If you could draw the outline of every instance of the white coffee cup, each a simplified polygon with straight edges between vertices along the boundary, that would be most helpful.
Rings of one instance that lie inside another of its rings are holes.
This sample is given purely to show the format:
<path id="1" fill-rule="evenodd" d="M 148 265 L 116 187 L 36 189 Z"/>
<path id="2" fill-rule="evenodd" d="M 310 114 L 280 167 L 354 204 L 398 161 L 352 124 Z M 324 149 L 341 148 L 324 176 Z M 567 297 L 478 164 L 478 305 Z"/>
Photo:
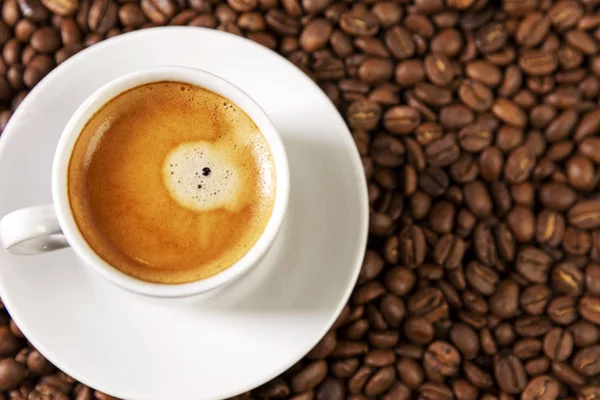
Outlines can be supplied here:
<path id="1" fill-rule="evenodd" d="M 188 67 L 166 66 L 138 71 L 113 80 L 99 89 L 84 101 L 69 120 L 62 134 L 55 152 L 52 174 L 52 205 L 35 206 L 14 211 L 0 219 L 0 241 L 6 250 L 15 254 L 36 254 L 70 246 L 84 262 L 111 282 L 127 290 L 145 295 L 160 297 L 181 297 L 205 293 L 224 286 L 243 276 L 257 265 L 267 253 L 274 241 L 281 226 L 288 203 L 289 187 L 289 170 L 285 148 L 269 117 L 255 101 L 238 87 L 222 78 L 208 72 Z M 228 99 L 239 106 L 253 120 L 269 144 L 275 165 L 276 177 L 276 196 L 271 216 L 262 234 L 252 248 L 236 263 L 216 275 L 197 281 L 181 284 L 161 284 L 142 281 L 123 273 L 110 265 L 95 253 L 85 240 L 76 224 L 69 201 L 67 175 L 69 163 L 75 143 L 88 120 L 109 101 L 125 91 L 144 84 L 161 81 L 175 81 L 203 87 Z"/>

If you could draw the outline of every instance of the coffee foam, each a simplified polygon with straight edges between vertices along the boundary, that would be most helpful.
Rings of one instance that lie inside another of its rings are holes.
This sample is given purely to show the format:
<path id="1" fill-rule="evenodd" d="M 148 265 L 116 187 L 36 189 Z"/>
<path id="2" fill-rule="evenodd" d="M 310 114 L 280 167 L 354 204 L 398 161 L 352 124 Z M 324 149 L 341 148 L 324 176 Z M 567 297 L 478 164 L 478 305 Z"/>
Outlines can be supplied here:
<path id="1" fill-rule="evenodd" d="M 163 165 L 163 177 L 166 186 L 172 198 L 183 207 L 199 212 L 223 208 L 232 211 L 237 211 L 245 205 L 244 197 L 240 195 L 242 191 L 238 166 L 231 150 L 219 143 L 201 141 L 181 144 L 169 153 Z"/>
<path id="2" fill-rule="evenodd" d="M 159 82 L 135 88 L 116 97 L 93 116 L 84 128 L 75 146 L 69 166 L 68 187 L 71 208 L 80 231 L 93 250 L 110 265 L 127 274 L 146 281 L 161 283 L 185 283 L 209 277 L 229 267 L 246 254 L 263 232 L 272 212 L 275 196 L 276 174 L 272 155 L 267 141 L 252 120 L 234 104 L 221 96 L 201 88 L 175 82 Z"/>

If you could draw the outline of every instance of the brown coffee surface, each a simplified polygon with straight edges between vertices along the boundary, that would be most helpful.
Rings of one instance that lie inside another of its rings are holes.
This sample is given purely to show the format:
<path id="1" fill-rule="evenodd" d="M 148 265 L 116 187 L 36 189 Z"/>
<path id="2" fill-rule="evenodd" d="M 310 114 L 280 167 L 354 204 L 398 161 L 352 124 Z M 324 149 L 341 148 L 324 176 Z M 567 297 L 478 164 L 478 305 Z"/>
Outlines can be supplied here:
<path id="1" fill-rule="evenodd" d="M 68 172 L 68 187 L 70 203 L 79 229 L 93 250 L 110 265 L 129 275 L 145 281 L 170 284 L 185 283 L 209 277 L 229 267 L 245 255 L 261 235 L 271 215 L 275 197 L 275 169 L 268 143 L 253 121 L 240 109 L 226 98 L 199 87 L 175 82 L 158 82 L 137 87 L 121 94 L 105 105 L 89 120 L 75 146 Z"/>

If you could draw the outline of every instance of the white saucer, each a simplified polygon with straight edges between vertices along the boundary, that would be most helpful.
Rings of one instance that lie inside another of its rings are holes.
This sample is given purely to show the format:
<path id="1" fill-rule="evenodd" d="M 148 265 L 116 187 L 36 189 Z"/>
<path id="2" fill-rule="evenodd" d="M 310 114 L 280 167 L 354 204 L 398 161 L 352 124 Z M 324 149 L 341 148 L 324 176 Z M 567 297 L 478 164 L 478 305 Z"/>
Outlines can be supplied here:
<path id="1" fill-rule="evenodd" d="M 348 299 L 360 269 L 367 238 L 368 200 L 362 165 L 350 134 L 340 115 L 322 91 L 296 67 L 270 50 L 241 38 L 209 29 L 168 27 L 135 32 L 108 40 L 80 53 L 57 68 L 28 95 L 10 121 L 0 141 L 0 215 L 25 206 L 51 202 L 50 175 L 52 157 L 58 138 L 71 113 L 90 93 L 109 80 L 141 68 L 168 64 L 198 67 L 227 78 L 251 95 L 268 113 L 282 137 L 288 153 L 291 173 L 291 190 L 289 210 L 279 238 L 264 263 L 242 281 L 211 298 L 187 302 L 151 301 L 116 288 L 79 262 L 70 249 L 38 256 L 14 256 L 0 251 L 0 295 L 17 324 L 36 348 L 65 372 L 89 386 L 124 399 L 219 399 L 242 393 L 280 374 L 309 351 L 329 328 Z"/>

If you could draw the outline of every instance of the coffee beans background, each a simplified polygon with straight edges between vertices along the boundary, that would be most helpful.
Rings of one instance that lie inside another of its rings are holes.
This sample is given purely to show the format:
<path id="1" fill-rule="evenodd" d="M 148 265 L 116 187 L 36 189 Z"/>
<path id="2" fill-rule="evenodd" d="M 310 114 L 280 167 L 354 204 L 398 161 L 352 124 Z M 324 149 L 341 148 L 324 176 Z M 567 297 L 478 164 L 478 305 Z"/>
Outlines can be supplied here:
<path id="1" fill-rule="evenodd" d="M 346 119 L 363 160 L 371 208 L 368 248 L 356 289 L 333 328 L 307 356 L 280 377 L 237 399 L 356 400 L 381 398 L 387 400 L 600 399 L 600 17 L 600 0 L 226 0 L 2 0 L 0 28 L 0 130 L 26 95 L 53 68 L 86 47 L 125 32 L 160 25 L 187 25 L 218 29 L 249 38 L 282 54 L 317 82 Z M 112 399 L 62 374 L 28 343 L 6 311 L 0 311 L 0 400 Z"/>

